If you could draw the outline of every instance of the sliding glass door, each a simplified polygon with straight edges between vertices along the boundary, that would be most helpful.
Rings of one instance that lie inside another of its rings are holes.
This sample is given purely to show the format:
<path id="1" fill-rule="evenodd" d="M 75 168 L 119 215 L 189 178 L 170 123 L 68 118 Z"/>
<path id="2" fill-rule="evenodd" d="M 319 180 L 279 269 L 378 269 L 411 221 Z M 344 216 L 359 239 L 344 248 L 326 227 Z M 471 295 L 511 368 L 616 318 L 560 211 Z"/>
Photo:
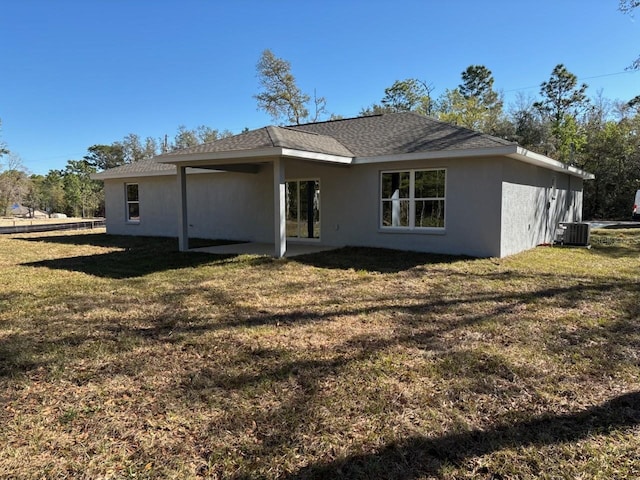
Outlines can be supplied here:
<path id="1" fill-rule="evenodd" d="M 286 232 L 288 238 L 316 239 L 320 239 L 320 187 L 319 180 L 295 180 L 286 182 Z"/>

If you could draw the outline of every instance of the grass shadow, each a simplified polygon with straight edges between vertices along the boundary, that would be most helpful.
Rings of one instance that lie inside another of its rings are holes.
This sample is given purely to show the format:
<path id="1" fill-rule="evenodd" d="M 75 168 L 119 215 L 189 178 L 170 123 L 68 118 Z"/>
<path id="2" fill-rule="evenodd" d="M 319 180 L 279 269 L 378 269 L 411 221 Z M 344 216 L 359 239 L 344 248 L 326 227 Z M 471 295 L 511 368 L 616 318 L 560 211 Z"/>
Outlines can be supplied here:
<path id="1" fill-rule="evenodd" d="M 627 258 L 634 252 L 640 256 L 640 245 L 634 247 L 626 246 L 599 246 L 592 248 L 592 252 L 596 255 L 613 259 Z"/>
<path id="2" fill-rule="evenodd" d="M 219 255 L 195 252 L 178 252 L 177 247 L 177 239 L 170 237 L 152 237 L 101 234 L 51 235 L 32 237 L 17 237 L 21 240 L 32 242 L 54 243 L 65 245 L 82 245 L 120 249 L 108 253 L 44 260 L 21 264 L 25 266 L 46 268 L 80 272 L 99 277 L 118 279 L 135 278 L 162 271 L 184 268 L 190 268 L 235 257 L 233 255 Z M 230 244 L 236 242 L 225 240 L 196 239 L 189 239 L 190 248 Z"/>
<path id="3" fill-rule="evenodd" d="M 20 236 L 13 237 L 19 240 L 35 242 L 53 243 L 67 245 L 82 245 L 109 248 L 138 249 L 143 249 L 151 246 L 154 248 L 160 248 L 168 250 L 177 250 L 178 246 L 178 241 L 176 237 L 159 237 L 141 236 L 115 235 L 103 233 L 89 233 L 70 235 L 63 234 L 55 235 L 29 236 L 28 237 Z M 189 248 L 196 248 L 241 243 L 245 242 L 239 241 L 220 239 L 189 238 Z"/>
<path id="4" fill-rule="evenodd" d="M 640 222 L 636 223 L 616 224 L 611 225 L 607 225 L 600 227 L 599 228 L 607 230 L 614 230 L 635 229 L 639 229 L 640 227 Z"/>
<path id="5" fill-rule="evenodd" d="M 385 273 L 395 273 L 426 264 L 447 264 L 465 260 L 471 260 L 471 257 L 427 253 L 414 252 L 380 248 L 360 247 L 344 247 L 339 249 L 298 256 L 292 260 L 296 262 L 320 268 L 339 269 Z"/>
<path id="6" fill-rule="evenodd" d="M 290 479 L 367 479 L 371 478 L 407 480 L 439 475 L 443 465 L 460 465 L 465 459 L 484 455 L 507 448 L 550 445 L 581 440 L 592 434 L 607 434 L 637 426 L 640 422 L 640 392 L 636 391 L 622 395 L 602 404 L 582 411 L 561 415 L 544 414 L 527 421 L 511 424 L 500 424 L 488 430 L 473 430 L 450 434 L 435 438 L 416 436 L 401 442 L 388 444 L 375 453 L 356 455 L 323 464 L 310 465 L 285 478 Z M 498 472 L 478 471 L 480 478 L 503 478 Z"/>
<path id="7" fill-rule="evenodd" d="M 135 278 L 158 272 L 177 269 L 196 267 L 231 257 L 204 253 L 185 253 L 173 251 L 159 251 L 154 248 L 147 251 L 134 250 L 119 251 L 103 254 L 73 257 L 24 263 L 23 266 L 36 267 L 80 272 L 99 277 L 118 279 Z"/>

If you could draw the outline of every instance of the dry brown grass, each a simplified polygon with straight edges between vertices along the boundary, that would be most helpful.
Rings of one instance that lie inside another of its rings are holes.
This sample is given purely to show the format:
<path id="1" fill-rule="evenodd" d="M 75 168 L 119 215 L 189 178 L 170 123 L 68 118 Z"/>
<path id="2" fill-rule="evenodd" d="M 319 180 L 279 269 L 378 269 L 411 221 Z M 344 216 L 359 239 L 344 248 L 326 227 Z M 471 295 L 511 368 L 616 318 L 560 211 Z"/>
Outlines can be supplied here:
<path id="1" fill-rule="evenodd" d="M 640 237 L 636 230 L 594 234 L 594 249 L 541 248 L 505 259 L 478 260 L 365 249 L 347 249 L 288 260 L 176 253 L 173 240 L 110 237 L 92 232 L 0 237 L 0 472 L 7 478 L 630 478 L 640 477 L 640 341 L 639 324 Z"/>

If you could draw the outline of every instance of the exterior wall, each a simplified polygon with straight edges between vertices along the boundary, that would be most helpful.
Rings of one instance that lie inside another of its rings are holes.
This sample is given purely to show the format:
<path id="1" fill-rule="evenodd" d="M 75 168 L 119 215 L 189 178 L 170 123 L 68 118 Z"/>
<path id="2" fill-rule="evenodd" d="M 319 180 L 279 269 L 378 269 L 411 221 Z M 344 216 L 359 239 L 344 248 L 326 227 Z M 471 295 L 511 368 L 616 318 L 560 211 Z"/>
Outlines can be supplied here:
<path id="1" fill-rule="evenodd" d="M 502 184 L 502 215 L 500 256 L 510 255 L 542 244 L 551 243 L 555 238 L 558 223 L 582 221 L 582 196 L 583 180 L 576 177 L 509 159 L 504 159 L 504 180 Z"/>
<path id="2" fill-rule="evenodd" d="M 213 172 L 187 175 L 187 194 L 189 237 L 194 238 L 209 238 L 273 242 L 273 211 L 272 168 L 263 168 L 258 174 Z M 177 237 L 178 228 L 177 211 L 177 182 L 175 176 L 158 176 L 105 180 L 106 227 L 109 234 Z M 126 223 L 125 183 L 135 183 L 139 184 L 140 223 Z"/>
<path id="3" fill-rule="evenodd" d="M 509 255 L 553 240 L 558 221 L 580 221 L 582 208 L 582 180 L 510 159 L 500 158 L 443 159 L 354 165 L 348 166 L 300 160 L 284 160 L 286 180 L 320 180 L 320 217 L 321 231 L 319 240 L 301 240 L 331 246 L 364 246 L 483 257 Z M 200 173 L 187 175 L 188 213 L 189 234 L 190 238 L 211 238 L 274 243 L 273 194 L 273 164 L 265 163 L 257 174 L 239 173 Z M 446 168 L 445 230 L 436 232 L 392 231 L 380 229 L 380 172 L 385 170 L 426 169 Z M 175 176 L 105 180 L 107 231 L 112 234 L 162 236 L 177 236 L 177 184 Z M 127 182 L 138 183 L 141 221 L 137 224 L 125 222 L 125 186 Z M 552 179 L 556 177 L 556 195 L 551 201 Z"/>
<path id="4" fill-rule="evenodd" d="M 290 161 L 285 165 L 287 179 L 304 179 L 319 178 L 321 183 L 321 244 L 339 246 L 365 246 L 450 254 L 463 254 L 482 257 L 500 255 L 500 194 L 502 162 L 498 159 L 476 159 L 427 160 L 355 165 L 350 167 L 327 165 L 312 162 Z M 419 168 L 446 168 L 445 231 L 436 233 L 394 232 L 380 229 L 380 171 Z"/>
<path id="5" fill-rule="evenodd" d="M 257 174 L 243 173 L 225 173 L 195 174 L 187 176 L 187 195 L 189 236 L 193 238 L 211 238 L 274 243 L 273 198 L 273 170 L 271 164 L 265 164 Z"/>
<path id="6" fill-rule="evenodd" d="M 104 180 L 105 194 L 106 229 L 108 234 L 151 236 L 177 236 L 176 181 L 175 176 L 163 176 L 159 177 L 152 177 Z M 139 223 L 130 223 L 126 221 L 125 183 L 135 183 L 139 185 L 138 190 L 141 218 Z"/>

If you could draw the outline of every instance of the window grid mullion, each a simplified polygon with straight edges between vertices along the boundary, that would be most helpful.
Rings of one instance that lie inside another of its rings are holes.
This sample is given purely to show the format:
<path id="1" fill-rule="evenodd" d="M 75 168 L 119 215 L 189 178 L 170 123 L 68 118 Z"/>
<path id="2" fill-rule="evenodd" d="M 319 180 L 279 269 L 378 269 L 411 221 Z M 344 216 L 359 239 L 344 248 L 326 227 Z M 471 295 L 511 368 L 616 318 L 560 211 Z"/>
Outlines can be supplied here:
<path id="1" fill-rule="evenodd" d="M 446 198 L 446 169 L 408 169 L 406 170 L 393 170 L 381 172 L 380 193 L 381 205 L 380 212 L 379 221 L 382 228 L 388 228 L 384 226 L 385 216 L 385 205 L 393 205 L 394 200 L 384 195 L 384 175 L 396 173 L 409 175 L 409 189 L 407 197 L 398 199 L 397 201 L 408 203 L 406 212 L 408 213 L 407 225 L 405 228 L 412 230 L 432 227 L 422 227 L 422 219 L 418 227 L 416 223 L 416 217 L 418 210 L 417 202 L 438 202 L 444 217 L 444 213 Z M 416 193 L 417 172 L 434 171 L 443 172 L 439 176 L 438 181 L 442 183 L 441 187 L 443 192 L 443 196 L 433 196 L 417 198 Z M 433 228 L 444 228 L 444 218 L 441 217 L 442 225 Z M 421 205 L 421 211 L 424 214 L 425 205 Z M 388 227 L 394 228 L 392 224 Z"/>

